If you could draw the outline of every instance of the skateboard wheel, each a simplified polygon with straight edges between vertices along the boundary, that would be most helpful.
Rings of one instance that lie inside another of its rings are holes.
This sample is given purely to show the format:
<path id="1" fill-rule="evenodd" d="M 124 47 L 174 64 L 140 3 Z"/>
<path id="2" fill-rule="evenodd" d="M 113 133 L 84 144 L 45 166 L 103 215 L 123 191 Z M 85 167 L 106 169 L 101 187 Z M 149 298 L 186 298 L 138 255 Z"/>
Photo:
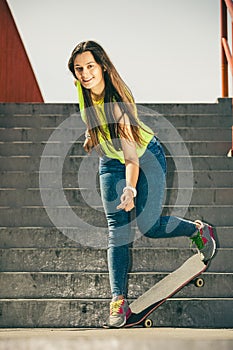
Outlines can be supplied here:
<path id="1" fill-rule="evenodd" d="M 195 286 L 201 288 L 199 287 L 203 287 L 205 283 L 203 278 L 197 278 L 194 282 Z"/>
<path id="2" fill-rule="evenodd" d="M 151 328 L 153 325 L 153 321 L 150 319 L 146 319 L 143 324 L 144 327 L 147 328 Z"/>

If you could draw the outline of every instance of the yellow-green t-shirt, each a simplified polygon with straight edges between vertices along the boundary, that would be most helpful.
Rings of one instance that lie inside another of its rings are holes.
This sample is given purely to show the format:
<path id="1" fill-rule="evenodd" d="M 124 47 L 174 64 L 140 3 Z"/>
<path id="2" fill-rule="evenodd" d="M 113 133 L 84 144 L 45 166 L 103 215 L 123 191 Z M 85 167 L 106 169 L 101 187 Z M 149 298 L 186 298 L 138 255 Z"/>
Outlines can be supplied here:
<path id="1" fill-rule="evenodd" d="M 104 98 L 94 104 L 97 111 L 98 116 L 103 129 L 106 135 L 107 140 L 110 140 L 106 146 L 106 142 L 101 134 L 99 136 L 99 141 L 102 149 L 106 156 L 113 159 L 118 159 L 121 163 L 125 163 L 124 155 L 122 150 L 116 150 L 113 146 L 111 139 L 110 132 L 108 127 L 104 110 Z M 141 137 L 143 141 L 143 145 L 136 144 L 136 148 L 137 154 L 139 158 L 143 155 L 149 143 L 154 135 L 153 131 L 147 126 L 143 122 L 139 121 L 139 126 L 141 126 L 140 131 Z M 82 119 L 86 124 L 86 117 L 84 109 L 84 102 L 81 85 L 78 81 L 77 86 L 79 102 L 79 106 Z"/>

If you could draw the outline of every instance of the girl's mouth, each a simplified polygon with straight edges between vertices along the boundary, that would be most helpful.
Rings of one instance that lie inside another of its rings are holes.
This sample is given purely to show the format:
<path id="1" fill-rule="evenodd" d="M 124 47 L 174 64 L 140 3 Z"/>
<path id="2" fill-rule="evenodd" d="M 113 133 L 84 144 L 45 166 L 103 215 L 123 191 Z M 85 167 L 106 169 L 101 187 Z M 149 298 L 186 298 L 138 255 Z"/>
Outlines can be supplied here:
<path id="1" fill-rule="evenodd" d="M 89 83 L 93 78 L 88 78 L 90 79 L 83 79 L 84 84 L 85 83 Z"/>

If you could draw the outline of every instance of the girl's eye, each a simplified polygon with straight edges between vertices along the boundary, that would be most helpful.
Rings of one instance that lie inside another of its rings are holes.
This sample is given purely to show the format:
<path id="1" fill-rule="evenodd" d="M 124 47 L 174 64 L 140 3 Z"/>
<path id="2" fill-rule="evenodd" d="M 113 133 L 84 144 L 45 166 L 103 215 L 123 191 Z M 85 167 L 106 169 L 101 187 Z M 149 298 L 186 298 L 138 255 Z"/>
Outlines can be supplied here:
<path id="1" fill-rule="evenodd" d="M 82 68 L 80 67 L 75 67 L 75 71 L 80 72 L 78 73 L 82 72 Z"/>
<path id="2" fill-rule="evenodd" d="M 87 68 L 91 69 L 95 66 L 92 64 L 91 64 L 87 66 L 89 67 Z"/>

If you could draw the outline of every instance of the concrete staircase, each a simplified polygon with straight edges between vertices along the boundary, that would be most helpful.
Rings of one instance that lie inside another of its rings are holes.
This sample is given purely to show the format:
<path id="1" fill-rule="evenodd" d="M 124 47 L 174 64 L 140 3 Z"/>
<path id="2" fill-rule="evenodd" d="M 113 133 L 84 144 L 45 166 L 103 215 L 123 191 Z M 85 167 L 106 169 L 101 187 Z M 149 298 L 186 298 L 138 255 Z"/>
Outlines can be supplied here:
<path id="1" fill-rule="evenodd" d="M 84 126 L 77 115 L 79 106 L 71 104 L 0 104 L 0 283 L 0 327 L 100 327 L 108 312 L 110 293 L 107 268 L 106 245 L 106 224 L 98 192 L 90 181 L 96 175 L 98 160 L 95 154 L 87 158 L 82 149 Z M 189 284 L 151 315 L 155 326 L 172 327 L 233 328 L 233 186 L 233 159 L 225 157 L 231 145 L 232 108 L 230 99 L 219 99 L 215 104 L 154 104 L 140 105 L 141 118 L 157 132 L 165 147 L 168 163 L 167 190 L 163 214 L 171 213 L 193 219 L 203 219 L 215 226 L 218 240 L 218 252 L 204 275 L 205 285 L 201 289 Z M 132 247 L 132 265 L 129 277 L 129 299 L 134 299 L 184 262 L 194 251 L 189 248 L 188 238 L 153 240 L 142 238 L 134 227 L 135 238 Z M 86 227 L 74 227 L 72 220 L 66 225 L 71 210 L 59 202 L 63 192 L 67 204 L 82 221 L 89 223 L 94 233 L 94 241 L 90 237 L 90 233 Z M 68 131 L 69 143 L 58 132 L 55 138 L 49 138 L 57 127 Z M 87 161 L 91 164 L 93 171 L 79 168 Z M 62 169 L 62 189 L 56 173 Z M 54 214 L 60 224 L 56 226 L 51 219 Z M 78 176 L 81 170 L 85 187 Z M 49 143 L 46 155 L 41 153 Z M 85 235 L 86 243 L 79 238 Z M 71 120 L 67 127 L 66 122 L 71 116 Z M 41 166 L 42 158 L 46 162 Z M 41 201 L 46 197 L 46 203 Z M 100 239 L 99 246 L 96 237 Z"/>

